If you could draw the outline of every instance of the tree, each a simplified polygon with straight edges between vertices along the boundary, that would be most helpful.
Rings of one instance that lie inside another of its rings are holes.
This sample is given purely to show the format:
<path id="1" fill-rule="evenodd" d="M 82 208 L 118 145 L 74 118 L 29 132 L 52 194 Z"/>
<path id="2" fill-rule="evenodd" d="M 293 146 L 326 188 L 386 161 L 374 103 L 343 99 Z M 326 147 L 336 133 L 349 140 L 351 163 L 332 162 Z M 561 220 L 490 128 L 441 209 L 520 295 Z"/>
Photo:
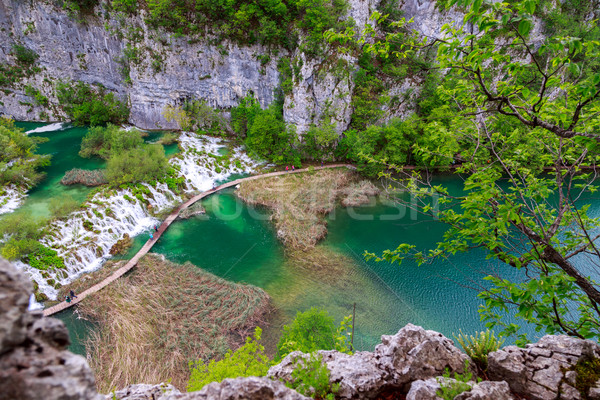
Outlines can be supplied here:
<path id="1" fill-rule="evenodd" d="M 516 316 L 549 333 L 562 333 L 585 338 L 600 338 L 600 251 L 598 247 L 600 220 L 588 214 L 589 206 L 584 204 L 585 196 L 596 191 L 594 184 L 600 137 L 600 68 L 595 60 L 600 54 L 600 35 L 594 20 L 580 18 L 582 35 L 576 37 L 557 32 L 541 39 L 531 34 L 535 17 L 544 16 L 543 2 L 534 0 L 499 2 L 476 0 L 449 0 L 441 3 L 466 9 L 463 24 L 445 24 L 441 37 L 426 41 L 408 30 L 409 22 L 403 19 L 393 24 L 399 30 L 383 35 L 372 27 L 367 27 L 366 34 L 374 37 L 366 49 L 381 56 L 407 57 L 426 48 L 437 47 L 436 67 L 447 73 L 436 92 L 455 113 L 448 127 L 460 145 L 457 159 L 464 161 L 458 172 L 468 173 L 462 193 L 451 193 L 442 185 L 433 185 L 427 174 L 414 174 L 400 183 L 420 201 L 420 211 L 432 215 L 437 205 L 442 209 L 436 216 L 450 227 L 434 249 L 422 251 L 409 244 L 401 244 L 397 249 L 387 251 L 379 258 L 400 263 L 405 257 L 414 257 L 419 263 L 479 248 L 486 249 L 489 258 L 498 260 L 523 271 L 523 282 L 514 282 L 492 274 L 485 278 L 492 286 L 483 286 L 479 295 L 485 303 L 480 310 L 482 318 L 491 326 L 501 325 L 505 335 L 516 333 L 520 327 L 502 321 L 510 309 L 516 310 Z M 344 35 L 328 34 L 331 40 L 347 40 L 355 34 L 349 31 Z M 375 13 L 374 21 L 381 21 L 386 17 Z M 394 168 L 400 175 L 405 173 L 399 168 Z"/>

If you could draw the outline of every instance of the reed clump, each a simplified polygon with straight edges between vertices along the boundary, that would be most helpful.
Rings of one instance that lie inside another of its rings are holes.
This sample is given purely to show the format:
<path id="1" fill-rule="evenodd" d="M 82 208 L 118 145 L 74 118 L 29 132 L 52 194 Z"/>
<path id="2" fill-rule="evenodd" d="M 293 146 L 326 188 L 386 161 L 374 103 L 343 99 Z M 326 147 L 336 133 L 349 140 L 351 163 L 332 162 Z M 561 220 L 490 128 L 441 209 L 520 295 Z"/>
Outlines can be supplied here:
<path id="1" fill-rule="evenodd" d="M 200 359 L 205 361 L 221 358 L 227 350 L 239 347 L 247 335 L 261 322 L 269 307 L 269 296 L 261 289 L 253 286 L 233 283 L 217 277 L 188 263 L 181 265 L 165 261 L 159 255 L 150 254 L 141 259 L 136 269 L 80 304 L 80 312 L 98 324 L 99 328 L 92 334 L 87 346 L 91 366 L 95 373 L 98 390 L 106 393 L 114 388 L 136 383 L 158 383 L 170 380 L 176 387 L 184 388 L 190 376 L 189 364 Z"/>
<path id="2" fill-rule="evenodd" d="M 70 170 L 66 172 L 60 183 L 64 185 L 82 184 L 86 186 L 98 186 L 103 185 L 108 183 L 108 181 L 103 170 L 98 169 L 94 170 L 85 170 L 77 168 Z"/>
<path id="3" fill-rule="evenodd" d="M 278 238 L 283 242 L 286 247 L 299 250 L 308 250 L 313 248 L 319 240 L 325 237 L 327 233 L 325 215 L 333 211 L 339 203 L 345 206 L 356 206 L 369 202 L 368 196 L 379 194 L 379 190 L 369 181 L 360 179 L 359 175 L 344 169 L 326 169 L 307 173 L 283 175 L 266 179 L 260 179 L 243 182 L 235 193 L 249 204 L 265 206 L 273 211 L 272 219 L 276 226 Z"/>

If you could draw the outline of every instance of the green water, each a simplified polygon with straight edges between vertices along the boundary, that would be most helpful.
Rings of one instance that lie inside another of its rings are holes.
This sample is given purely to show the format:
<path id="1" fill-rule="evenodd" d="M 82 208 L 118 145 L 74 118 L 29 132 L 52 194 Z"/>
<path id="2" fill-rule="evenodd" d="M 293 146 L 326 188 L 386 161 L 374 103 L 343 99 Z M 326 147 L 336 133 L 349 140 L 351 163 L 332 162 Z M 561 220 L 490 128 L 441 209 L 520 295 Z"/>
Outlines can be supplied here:
<path id="1" fill-rule="evenodd" d="M 78 155 L 80 148 L 81 140 L 87 132 L 88 128 L 71 126 L 66 129 L 58 131 L 31 133 L 30 136 L 47 137 L 49 141 L 39 145 L 38 154 L 52 154 L 51 165 L 43 170 L 47 176 L 41 183 L 30 191 L 19 211 L 28 213 L 39 218 L 51 218 L 50 205 L 53 198 L 70 197 L 79 202 L 85 201 L 88 194 L 93 188 L 82 185 L 72 185 L 66 186 L 59 183 L 66 172 L 74 168 L 79 168 L 88 170 L 104 168 L 106 162 L 99 158 L 84 159 Z M 47 125 L 43 123 L 17 122 L 17 125 L 26 131 Z M 164 132 L 150 132 L 145 138 L 145 142 L 153 142 L 159 139 Z M 165 147 L 165 153 L 169 156 L 178 153 L 177 143 Z"/>
<path id="2" fill-rule="evenodd" d="M 249 283 L 265 289 L 271 297 L 274 305 L 279 310 L 265 334 L 272 348 L 282 324 L 289 322 L 297 312 L 316 306 L 325 308 L 338 320 L 351 313 L 356 302 L 356 323 L 355 346 L 361 350 L 367 350 L 379 343 L 381 334 L 392 334 L 409 322 L 439 331 L 450 337 L 459 331 L 472 332 L 485 328 L 479 319 L 477 309 L 480 303 L 476 296 L 477 292 L 461 285 L 480 285 L 483 274 L 490 271 L 491 265 L 486 265 L 481 254 L 471 254 L 455 258 L 447 262 L 420 267 L 408 262 L 400 266 L 386 263 L 366 262 L 362 255 L 365 249 L 377 253 L 385 249 L 394 248 L 403 240 L 425 247 L 442 236 L 444 228 L 439 222 L 413 219 L 408 211 L 403 218 L 398 218 L 402 211 L 392 206 L 380 203 L 357 209 L 337 209 L 329 218 L 329 235 L 319 246 L 345 255 L 349 261 L 343 267 L 303 266 L 286 257 L 283 247 L 276 238 L 274 230 L 266 211 L 244 205 L 229 191 L 212 196 L 203 202 L 208 214 L 187 220 L 174 222 L 154 247 L 153 251 L 164 255 L 170 260 L 181 263 L 188 261 L 217 275 L 233 281 Z M 495 266 L 508 274 L 512 272 L 508 267 Z"/>

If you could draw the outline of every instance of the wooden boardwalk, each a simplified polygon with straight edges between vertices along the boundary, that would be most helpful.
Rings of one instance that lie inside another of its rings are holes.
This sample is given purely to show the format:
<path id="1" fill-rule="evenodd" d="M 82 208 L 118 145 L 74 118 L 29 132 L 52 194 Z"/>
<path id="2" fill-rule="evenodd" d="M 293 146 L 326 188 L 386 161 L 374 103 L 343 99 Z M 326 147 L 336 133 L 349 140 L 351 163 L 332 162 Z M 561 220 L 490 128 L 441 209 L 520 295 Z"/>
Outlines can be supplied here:
<path id="1" fill-rule="evenodd" d="M 270 177 L 309 171 L 309 168 L 292 171 L 281 171 L 252 176 L 231 181 L 218 186 L 212 189 L 201 193 L 191 198 L 183 203 L 166 218 L 155 233 L 153 240 L 148 240 L 140 250 L 122 267 L 117 270 L 107 278 L 95 285 L 78 294 L 76 299 L 68 303 L 64 301 L 44 310 L 44 316 L 49 316 L 66 309 L 78 303 L 87 297 L 105 287 L 122 276 L 134 267 L 143 256 L 147 254 L 156 242 L 162 235 L 174 220 L 178 217 L 179 213 L 201 199 L 221 190 L 237 185 L 243 182 Z M 353 165 L 347 164 L 333 164 L 320 167 L 314 167 L 315 170 L 344 167 L 350 169 L 357 169 Z"/>

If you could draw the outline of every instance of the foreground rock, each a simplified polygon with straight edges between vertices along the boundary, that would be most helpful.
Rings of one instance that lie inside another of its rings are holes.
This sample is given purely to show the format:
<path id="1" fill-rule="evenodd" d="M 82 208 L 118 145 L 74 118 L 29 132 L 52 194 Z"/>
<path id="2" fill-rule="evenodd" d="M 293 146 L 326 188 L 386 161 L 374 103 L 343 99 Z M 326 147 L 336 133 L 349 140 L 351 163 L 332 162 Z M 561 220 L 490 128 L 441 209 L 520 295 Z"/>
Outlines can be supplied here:
<path id="1" fill-rule="evenodd" d="M 509 385 L 505 382 L 495 382 L 487 381 L 477 384 L 473 381 L 469 382 L 471 389 L 462 393 L 455 397 L 455 400 L 512 400 L 514 398 L 510 391 Z M 456 379 L 448 378 L 438 377 L 425 380 L 419 380 L 412 383 L 410 390 L 407 395 L 406 400 L 444 400 L 439 394 L 443 385 L 450 386 L 457 383 Z"/>
<path id="2" fill-rule="evenodd" d="M 30 399 L 49 400 L 57 399 L 66 400 L 92 400 L 101 398 L 95 390 L 94 376 L 85 359 L 66 350 L 70 343 L 67 329 L 62 322 L 54 319 L 42 318 L 41 313 L 34 314 L 27 312 L 28 300 L 33 288 L 26 276 L 4 260 L 0 259 L 0 400 Z"/>
<path id="3" fill-rule="evenodd" d="M 344 399 L 374 399 L 384 390 L 396 389 L 400 392 L 408 392 L 408 384 L 413 381 L 442 375 L 445 370 L 458 373 L 464 373 L 465 362 L 470 358 L 456 348 L 451 341 L 438 332 L 424 330 L 423 328 L 408 324 L 395 335 L 382 337 L 382 344 L 378 345 L 374 352 L 360 352 L 350 355 L 334 351 L 318 351 L 330 372 L 330 382 L 341 384 L 337 396 Z M 283 359 L 281 363 L 271 368 L 267 376 L 285 381 L 292 381 L 292 372 L 298 359 L 309 356 L 299 352 L 293 352 Z"/>
<path id="4" fill-rule="evenodd" d="M 596 343 L 589 340 L 583 340 L 565 336 L 551 336 L 547 335 L 534 344 L 530 344 L 523 348 L 511 346 L 490 354 L 488 360 L 488 372 L 490 379 L 507 381 L 512 391 L 533 400 L 576 399 L 584 398 L 575 387 L 577 377 L 576 366 L 580 361 L 596 359 L 600 359 L 600 346 Z"/>
<path id="5" fill-rule="evenodd" d="M 299 394 L 295 391 L 286 387 L 283 383 L 266 378 L 252 377 L 246 378 L 226 379 L 220 383 L 211 383 L 198 392 L 182 393 L 170 385 L 166 385 L 162 384 L 158 385 L 132 385 L 126 388 L 105 396 L 105 400 L 145 400 L 149 399 L 156 400 L 272 400 L 276 399 L 281 400 L 308 400 L 308 398 Z"/>

